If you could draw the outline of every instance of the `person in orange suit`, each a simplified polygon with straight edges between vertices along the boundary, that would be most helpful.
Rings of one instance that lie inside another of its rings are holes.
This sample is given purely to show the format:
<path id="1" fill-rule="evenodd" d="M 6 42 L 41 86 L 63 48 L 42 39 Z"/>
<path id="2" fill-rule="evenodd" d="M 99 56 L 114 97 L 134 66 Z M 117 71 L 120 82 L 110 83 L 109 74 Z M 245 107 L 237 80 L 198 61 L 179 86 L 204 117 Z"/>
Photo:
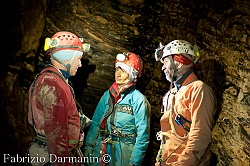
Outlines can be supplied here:
<path id="1" fill-rule="evenodd" d="M 162 103 L 162 108 L 161 110 L 163 114 L 160 120 L 161 131 L 157 132 L 157 138 L 162 141 L 158 153 L 155 165 L 158 166 L 172 165 L 187 166 L 195 166 L 200 165 L 204 166 L 209 165 L 211 156 L 210 146 L 211 140 L 211 133 L 213 121 L 213 117 L 216 111 L 216 99 L 212 89 L 206 84 L 198 79 L 193 70 L 194 63 L 199 57 L 199 53 L 196 45 L 194 46 L 184 40 L 174 40 L 164 46 L 160 43 L 160 45 L 155 52 L 155 58 L 163 64 L 162 69 L 167 79 L 170 83 L 170 90 L 164 95 Z"/>

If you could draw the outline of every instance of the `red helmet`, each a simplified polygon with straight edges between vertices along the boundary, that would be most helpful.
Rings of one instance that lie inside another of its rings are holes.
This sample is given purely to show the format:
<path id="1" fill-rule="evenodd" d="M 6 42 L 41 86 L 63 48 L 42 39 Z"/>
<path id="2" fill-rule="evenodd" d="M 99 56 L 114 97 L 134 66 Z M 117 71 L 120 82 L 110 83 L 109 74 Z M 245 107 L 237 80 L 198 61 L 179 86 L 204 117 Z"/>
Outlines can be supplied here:
<path id="1" fill-rule="evenodd" d="M 136 53 L 129 52 L 128 53 L 118 54 L 117 54 L 115 63 L 122 63 L 132 68 L 133 68 L 133 69 L 138 75 L 139 78 L 142 74 L 143 64 L 143 62 L 139 55 L 134 54 Z"/>
<path id="2" fill-rule="evenodd" d="M 85 44 L 82 44 L 83 39 L 79 38 L 74 34 L 70 32 L 64 31 L 63 31 L 55 33 L 51 38 L 46 38 L 44 48 L 44 49 L 50 56 L 50 53 L 55 52 L 61 50 L 75 50 L 83 52 L 87 52 L 89 48 L 85 48 L 86 44 Z M 90 46 L 87 44 L 88 46 L 86 47 Z"/>

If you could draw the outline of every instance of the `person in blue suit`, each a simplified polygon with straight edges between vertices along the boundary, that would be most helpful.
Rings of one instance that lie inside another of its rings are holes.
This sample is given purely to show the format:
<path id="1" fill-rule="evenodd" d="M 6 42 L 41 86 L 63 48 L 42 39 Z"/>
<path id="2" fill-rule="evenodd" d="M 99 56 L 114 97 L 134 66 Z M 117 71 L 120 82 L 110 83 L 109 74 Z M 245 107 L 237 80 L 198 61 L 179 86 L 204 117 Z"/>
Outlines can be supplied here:
<path id="1" fill-rule="evenodd" d="M 143 61 L 139 56 L 131 52 L 120 54 L 116 55 L 115 68 L 115 81 L 107 91 L 105 91 L 98 104 L 92 118 L 92 123 L 89 128 L 85 141 L 84 152 L 85 159 L 92 156 L 92 160 L 85 161 L 85 165 L 103 165 L 126 166 L 137 166 L 141 165 L 147 149 L 150 139 L 150 116 L 151 106 L 147 99 L 140 91 L 136 89 L 135 85 L 137 78 L 141 76 L 143 67 Z"/>

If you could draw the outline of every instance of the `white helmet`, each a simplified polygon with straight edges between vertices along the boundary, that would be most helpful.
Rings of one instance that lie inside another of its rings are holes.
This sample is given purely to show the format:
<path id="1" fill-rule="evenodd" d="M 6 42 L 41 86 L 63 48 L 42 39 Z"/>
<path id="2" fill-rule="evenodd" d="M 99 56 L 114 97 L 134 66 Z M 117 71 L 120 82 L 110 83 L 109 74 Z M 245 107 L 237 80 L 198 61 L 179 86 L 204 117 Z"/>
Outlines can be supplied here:
<path id="1" fill-rule="evenodd" d="M 200 56 L 199 54 L 197 45 L 192 46 L 190 43 L 184 40 L 175 40 L 173 41 L 172 41 L 165 46 L 162 46 L 161 42 L 160 45 L 158 49 L 156 49 L 156 52 L 163 51 L 160 53 L 155 53 L 155 57 L 157 61 L 161 60 L 162 62 L 163 58 L 167 57 L 171 55 L 177 54 L 181 54 L 187 58 L 194 63 Z M 187 55 L 191 55 L 192 56 L 187 56 Z"/>

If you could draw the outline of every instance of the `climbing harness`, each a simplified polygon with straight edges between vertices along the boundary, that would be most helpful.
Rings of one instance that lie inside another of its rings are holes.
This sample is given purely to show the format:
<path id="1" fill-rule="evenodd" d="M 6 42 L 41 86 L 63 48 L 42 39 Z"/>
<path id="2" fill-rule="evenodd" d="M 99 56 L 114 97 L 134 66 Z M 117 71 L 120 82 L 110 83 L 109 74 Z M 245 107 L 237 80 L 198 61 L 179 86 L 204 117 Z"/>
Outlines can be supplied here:
<path id="1" fill-rule="evenodd" d="M 101 157 L 106 154 L 107 143 L 108 144 L 112 145 L 111 146 L 112 159 L 112 163 L 114 163 L 114 159 L 115 153 L 114 149 L 116 147 L 114 146 L 116 142 L 124 142 L 129 143 L 129 142 L 133 143 L 132 139 L 133 140 L 135 140 L 136 134 L 126 134 L 121 131 L 122 129 L 120 130 L 118 129 L 114 126 L 112 126 L 111 132 L 109 132 L 105 129 L 106 130 L 100 130 L 100 132 L 102 136 L 103 140 L 101 141 L 100 150 Z M 125 124 L 125 126 L 123 128 L 127 126 Z"/>
<path id="2" fill-rule="evenodd" d="M 165 158 L 163 158 L 162 153 L 163 148 L 165 144 L 164 136 L 163 136 L 161 131 L 156 133 L 157 140 L 161 140 L 161 143 L 160 148 L 157 155 L 157 161 L 160 166 L 162 162 L 166 162 L 172 155 L 183 143 L 188 137 L 189 133 L 187 133 L 183 136 L 180 136 L 177 132 L 174 125 L 173 116 L 172 112 L 174 112 L 176 116 L 175 117 L 175 121 L 178 125 L 182 126 L 182 128 L 188 132 L 190 131 L 191 122 L 186 119 L 181 115 L 177 112 L 177 110 L 173 107 L 175 103 L 175 96 L 177 93 L 176 88 L 169 92 L 171 93 L 167 93 L 168 96 L 166 96 L 167 101 L 164 102 L 168 102 L 171 95 L 171 100 L 172 100 L 168 106 L 169 116 L 169 121 L 172 131 L 176 137 L 180 139 L 181 141 L 179 145 Z M 164 106 L 163 110 L 166 111 Z"/>
<path id="3" fill-rule="evenodd" d="M 133 108 L 127 105 L 120 105 L 118 104 L 114 106 L 115 99 L 112 93 L 116 93 L 111 90 L 110 92 L 111 94 L 108 101 L 109 106 L 108 110 L 102 119 L 101 122 L 99 131 L 102 138 L 101 144 L 100 147 L 100 151 L 101 159 L 105 153 L 106 155 L 107 144 L 110 144 L 111 146 L 111 151 L 112 155 L 111 162 L 114 163 L 115 157 L 115 143 L 118 142 L 132 142 L 134 139 L 135 141 L 136 134 L 126 134 L 121 131 L 126 127 L 131 125 L 124 125 L 123 128 L 119 129 L 114 125 L 114 120 L 116 111 L 119 110 L 123 112 L 129 113 L 129 114 L 133 115 Z M 110 115 L 110 121 L 111 129 L 109 132 L 107 129 L 107 120 Z M 127 90 L 130 91 L 128 89 L 132 89 L 136 87 L 132 86 L 127 89 Z M 105 164 L 102 160 L 100 165 L 104 165 Z M 124 93 L 123 99 L 125 96 L 129 93 Z"/>

